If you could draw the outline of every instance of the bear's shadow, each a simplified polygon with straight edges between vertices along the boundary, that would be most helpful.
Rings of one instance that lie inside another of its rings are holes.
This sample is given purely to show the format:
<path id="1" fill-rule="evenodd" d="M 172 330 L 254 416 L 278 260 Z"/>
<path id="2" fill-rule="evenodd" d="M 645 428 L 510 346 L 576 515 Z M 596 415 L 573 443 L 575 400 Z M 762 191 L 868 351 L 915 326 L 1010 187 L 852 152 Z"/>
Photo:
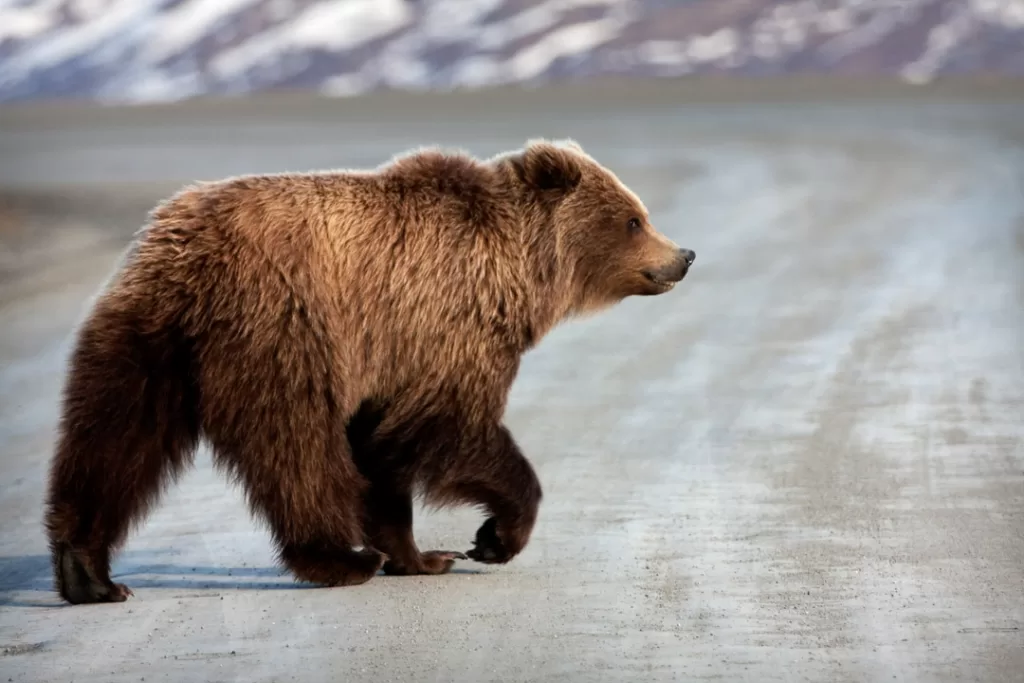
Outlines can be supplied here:
<path id="1" fill-rule="evenodd" d="M 112 568 L 112 580 L 124 583 L 133 589 L 158 588 L 196 591 L 211 590 L 299 590 L 318 589 L 322 587 L 296 582 L 289 572 L 281 567 L 245 567 L 231 566 L 217 567 L 183 564 L 172 564 L 160 560 L 169 553 L 144 551 L 130 551 L 120 554 Z M 0 556 L 0 607 L 65 607 L 55 592 L 49 555 Z M 481 570 L 455 567 L 451 574 L 479 574 Z M 374 580 L 401 580 L 402 577 L 389 577 L 380 572 Z M 39 596 L 23 596 L 27 592 L 39 593 Z"/>

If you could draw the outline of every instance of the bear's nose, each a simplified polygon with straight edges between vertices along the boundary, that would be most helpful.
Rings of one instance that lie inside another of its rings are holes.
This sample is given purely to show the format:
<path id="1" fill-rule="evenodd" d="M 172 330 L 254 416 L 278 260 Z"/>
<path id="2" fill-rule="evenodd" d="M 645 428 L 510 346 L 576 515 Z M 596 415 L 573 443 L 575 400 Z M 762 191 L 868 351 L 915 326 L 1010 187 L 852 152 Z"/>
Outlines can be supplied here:
<path id="1" fill-rule="evenodd" d="M 687 266 L 690 266 L 695 261 L 696 255 L 694 251 L 689 249 L 680 249 L 681 255 L 686 262 Z"/>

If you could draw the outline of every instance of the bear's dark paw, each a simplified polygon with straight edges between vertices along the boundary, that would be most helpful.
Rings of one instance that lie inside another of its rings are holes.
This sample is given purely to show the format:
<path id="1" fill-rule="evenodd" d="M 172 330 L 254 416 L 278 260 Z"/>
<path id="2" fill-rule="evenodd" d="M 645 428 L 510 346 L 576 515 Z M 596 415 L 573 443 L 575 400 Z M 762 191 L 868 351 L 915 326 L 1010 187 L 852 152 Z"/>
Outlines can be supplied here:
<path id="1" fill-rule="evenodd" d="M 61 543 L 55 548 L 57 572 L 57 591 L 69 604 L 116 603 L 125 602 L 133 593 L 126 585 L 112 582 L 105 571 L 100 578 L 93 569 L 97 563 L 82 551 L 74 551 L 67 543 Z"/>
<path id="2" fill-rule="evenodd" d="M 345 555 L 335 566 L 325 570 L 331 572 L 331 578 L 325 583 L 338 587 L 359 585 L 368 581 L 379 572 L 389 559 L 389 556 L 371 548 L 365 548 L 360 551 Z"/>
<path id="3" fill-rule="evenodd" d="M 125 602 L 129 597 L 134 595 L 133 591 L 124 584 L 122 583 L 113 583 L 108 593 L 108 601 L 113 602 Z"/>
<path id="4" fill-rule="evenodd" d="M 282 558 L 299 581 L 328 586 L 355 586 L 369 581 L 389 559 L 387 555 L 371 548 L 364 548 L 357 551 L 350 548 L 317 544 L 290 544 L 285 546 L 282 552 Z"/>
<path id="5" fill-rule="evenodd" d="M 492 564 L 503 564 L 511 560 L 514 554 L 508 550 L 498 534 L 497 527 L 497 520 L 494 516 L 484 522 L 477 532 L 474 542 L 474 548 L 465 552 L 468 558 L 478 562 Z"/>
<path id="6" fill-rule="evenodd" d="M 81 603 L 119 603 L 127 601 L 129 597 L 134 595 L 133 591 L 124 584 L 112 582 L 104 585 L 96 583 L 91 585 L 87 596 L 79 595 L 72 595 L 69 600 L 72 604 Z"/>
<path id="7" fill-rule="evenodd" d="M 448 573 L 453 567 L 456 561 L 469 559 L 466 554 L 455 551 L 447 551 L 433 550 L 420 553 L 417 563 L 403 564 L 390 560 L 383 566 L 384 574 L 396 576 L 405 575 L 438 575 Z"/>

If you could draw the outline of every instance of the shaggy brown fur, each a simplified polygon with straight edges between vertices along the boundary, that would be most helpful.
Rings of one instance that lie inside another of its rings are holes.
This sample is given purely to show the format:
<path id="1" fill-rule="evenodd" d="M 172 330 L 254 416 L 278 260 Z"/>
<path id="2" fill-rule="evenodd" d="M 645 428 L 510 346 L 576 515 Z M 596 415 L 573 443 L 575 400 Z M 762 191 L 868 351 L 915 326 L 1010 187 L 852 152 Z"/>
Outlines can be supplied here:
<path id="1" fill-rule="evenodd" d="M 420 149 L 372 171 L 238 177 L 187 188 L 157 207 L 79 331 L 65 388 L 60 435 L 49 481 L 46 519 L 58 591 L 70 603 L 122 601 L 132 592 L 109 578 L 110 555 L 155 503 L 162 489 L 189 466 L 201 437 L 210 444 L 217 465 L 242 484 L 253 513 L 268 523 L 281 559 L 300 580 L 331 586 L 364 583 L 381 569 L 390 574 L 444 574 L 458 558 L 501 564 L 518 555 L 530 537 L 543 491 L 532 469 L 501 420 L 521 356 L 562 319 L 608 306 L 628 296 L 660 294 L 682 279 L 694 257 L 654 231 L 641 201 L 573 142 L 532 141 L 523 149 L 482 161 L 460 154 Z M 419 490 L 431 505 L 481 505 L 489 515 L 469 552 L 419 551 L 412 535 L 412 498 Z"/>

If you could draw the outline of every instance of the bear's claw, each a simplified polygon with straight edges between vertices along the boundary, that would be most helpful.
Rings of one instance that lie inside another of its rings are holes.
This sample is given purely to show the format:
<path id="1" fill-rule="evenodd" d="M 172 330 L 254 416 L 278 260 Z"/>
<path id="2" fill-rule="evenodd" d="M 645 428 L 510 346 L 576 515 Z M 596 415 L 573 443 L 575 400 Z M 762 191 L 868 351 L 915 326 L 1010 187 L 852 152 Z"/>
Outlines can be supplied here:
<path id="1" fill-rule="evenodd" d="M 444 574 L 450 571 L 457 560 L 465 560 L 469 559 L 465 554 L 457 551 L 430 550 L 419 554 L 418 561 L 410 565 L 404 565 L 391 561 L 387 562 L 383 568 L 386 575 Z"/>
<path id="2" fill-rule="evenodd" d="M 114 590 L 111 593 L 111 601 L 118 602 L 126 601 L 130 597 L 135 595 L 129 587 L 122 583 L 113 583 Z"/>

